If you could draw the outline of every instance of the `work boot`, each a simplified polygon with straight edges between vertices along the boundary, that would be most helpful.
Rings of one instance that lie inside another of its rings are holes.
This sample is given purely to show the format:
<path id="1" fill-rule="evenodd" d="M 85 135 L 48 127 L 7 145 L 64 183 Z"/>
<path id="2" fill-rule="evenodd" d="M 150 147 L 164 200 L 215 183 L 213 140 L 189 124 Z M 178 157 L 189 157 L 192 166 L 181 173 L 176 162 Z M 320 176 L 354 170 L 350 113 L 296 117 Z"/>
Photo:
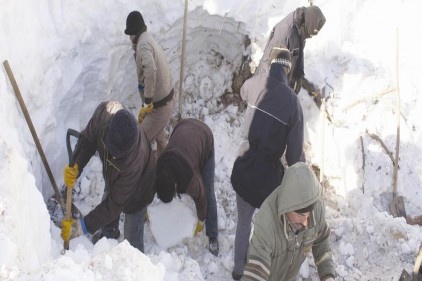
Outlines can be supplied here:
<path id="1" fill-rule="evenodd" d="M 219 248 L 219 244 L 217 238 L 209 238 L 209 250 L 214 256 L 218 256 Z"/>
<path id="2" fill-rule="evenodd" d="M 94 234 L 94 235 L 92 239 L 92 243 L 95 244 L 102 238 L 105 237 L 111 239 L 118 239 L 120 236 L 120 230 L 117 228 L 115 228 L 108 231 L 101 230 Z"/>
<path id="3" fill-rule="evenodd" d="M 238 274 L 233 271 L 232 274 L 233 281 L 234 280 L 242 280 L 240 279 L 244 276 L 242 274 Z"/>

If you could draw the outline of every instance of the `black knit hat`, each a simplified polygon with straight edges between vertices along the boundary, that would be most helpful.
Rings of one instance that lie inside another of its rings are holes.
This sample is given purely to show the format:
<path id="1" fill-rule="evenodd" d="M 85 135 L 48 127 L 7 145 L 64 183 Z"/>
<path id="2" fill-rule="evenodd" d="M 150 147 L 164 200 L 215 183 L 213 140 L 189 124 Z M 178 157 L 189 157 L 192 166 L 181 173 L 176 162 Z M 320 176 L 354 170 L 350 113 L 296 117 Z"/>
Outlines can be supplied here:
<path id="1" fill-rule="evenodd" d="M 270 56 L 270 60 L 271 64 L 273 63 L 277 63 L 287 67 L 289 70 L 290 72 L 291 66 L 291 54 L 289 50 L 283 47 L 274 47 L 271 51 Z"/>
<path id="2" fill-rule="evenodd" d="M 160 168 L 158 168 L 156 172 L 155 182 L 155 186 L 158 198 L 164 203 L 168 203 L 172 201 L 176 190 L 175 185 L 176 187 L 176 179 L 173 172 L 169 169 L 164 167 Z"/>
<path id="3" fill-rule="evenodd" d="M 138 140 L 138 125 L 135 119 L 129 111 L 122 109 L 115 113 L 111 120 L 105 141 L 106 148 L 109 153 L 114 157 L 119 158 L 123 156 L 132 149 Z"/>
<path id="4" fill-rule="evenodd" d="M 131 11 L 127 17 L 126 24 L 126 28 L 124 32 L 127 35 L 136 35 L 141 29 L 141 28 L 145 27 L 144 19 L 139 11 Z"/>

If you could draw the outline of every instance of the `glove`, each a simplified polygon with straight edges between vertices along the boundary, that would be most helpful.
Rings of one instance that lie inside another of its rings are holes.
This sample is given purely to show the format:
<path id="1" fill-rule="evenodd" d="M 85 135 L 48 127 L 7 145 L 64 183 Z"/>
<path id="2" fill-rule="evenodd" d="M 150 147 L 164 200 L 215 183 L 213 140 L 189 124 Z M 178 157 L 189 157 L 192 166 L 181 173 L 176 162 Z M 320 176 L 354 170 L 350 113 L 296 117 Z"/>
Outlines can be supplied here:
<path id="1" fill-rule="evenodd" d="M 62 228 L 61 231 L 61 236 L 64 241 L 68 241 L 83 234 L 86 234 L 87 232 L 85 224 L 83 218 L 79 219 L 68 219 L 70 220 L 63 219 L 61 223 Z"/>
<path id="2" fill-rule="evenodd" d="M 144 91 L 144 86 L 140 83 L 138 83 L 138 92 L 141 93 Z"/>
<path id="3" fill-rule="evenodd" d="M 204 226 L 204 221 L 202 221 L 198 220 L 197 223 L 194 233 L 194 236 L 198 236 L 196 235 L 203 230 Z"/>
<path id="4" fill-rule="evenodd" d="M 64 181 L 66 186 L 70 188 L 73 188 L 79 174 L 78 167 L 78 166 L 76 163 L 72 166 L 74 167 L 67 166 L 65 167 L 64 172 Z"/>
<path id="5" fill-rule="evenodd" d="M 140 109 L 138 115 L 138 122 L 141 123 L 142 123 L 145 117 L 148 113 L 152 112 L 153 108 L 153 104 L 152 102 L 148 104 L 144 104 Z"/>

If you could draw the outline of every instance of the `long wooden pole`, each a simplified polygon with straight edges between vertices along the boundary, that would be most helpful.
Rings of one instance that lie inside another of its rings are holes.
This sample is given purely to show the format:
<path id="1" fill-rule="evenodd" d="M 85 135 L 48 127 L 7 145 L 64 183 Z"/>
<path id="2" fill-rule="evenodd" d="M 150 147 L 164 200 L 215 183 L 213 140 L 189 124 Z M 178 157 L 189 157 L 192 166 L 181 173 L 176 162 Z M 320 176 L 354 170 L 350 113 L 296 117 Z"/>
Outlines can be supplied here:
<path id="1" fill-rule="evenodd" d="M 397 126 L 396 138 L 395 155 L 394 167 L 393 176 L 393 199 L 397 196 L 398 174 L 399 161 L 400 139 L 400 112 L 401 108 L 400 99 L 400 87 L 399 66 L 399 30 L 397 27 L 397 33 L 396 31 L 397 36 L 396 41 L 397 46 L 396 61 L 396 66 L 397 100 L 397 106 L 396 110 Z"/>
<path id="2" fill-rule="evenodd" d="M 188 9 L 188 0 L 185 0 L 184 13 L 184 19 L 183 28 L 182 41 L 181 58 L 180 62 L 181 66 L 180 70 L 179 89 L 179 99 L 178 116 L 179 121 L 181 118 L 182 112 L 183 96 L 183 92 L 184 72 L 184 58 L 185 54 L 186 36 L 187 13 Z"/>
<path id="3" fill-rule="evenodd" d="M 35 143 L 48 176 L 55 192 L 56 199 L 60 204 L 63 210 L 65 206 L 64 200 L 58 188 L 47 160 L 43 150 L 36 132 L 29 114 L 15 79 L 13 73 L 7 60 L 4 60 L 3 64 L 12 86 L 16 97 L 19 103 L 20 107 L 22 111 L 27 124 L 29 128 Z"/>

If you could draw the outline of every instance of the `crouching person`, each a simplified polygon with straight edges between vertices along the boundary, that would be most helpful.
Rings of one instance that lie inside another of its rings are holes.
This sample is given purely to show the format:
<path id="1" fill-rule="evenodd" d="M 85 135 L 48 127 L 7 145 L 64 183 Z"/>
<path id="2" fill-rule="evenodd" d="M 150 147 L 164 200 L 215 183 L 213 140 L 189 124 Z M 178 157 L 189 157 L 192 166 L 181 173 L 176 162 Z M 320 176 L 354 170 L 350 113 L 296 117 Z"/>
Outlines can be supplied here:
<path id="1" fill-rule="evenodd" d="M 152 200 L 155 194 L 153 183 L 156 159 L 152 155 L 150 145 L 143 130 L 130 112 L 124 109 L 121 104 L 115 101 L 108 101 L 102 103 L 98 106 L 85 129 L 82 131 L 73 153 L 74 167 L 67 166 L 64 171 L 65 184 L 69 187 L 73 187 L 77 179 L 92 156 L 97 152 L 103 164 L 103 175 L 105 183 L 104 195 L 101 203 L 85 216 L 79 219 L 63 220 L 61 236 L 66 241 L 82 234 L 92 234 L 101 229 L 100 235 L 110 238 L 116 238 L 120 235 L 118 224 L 121 212 L 125 212 L 124 233 L 124 238 L 128 240 L 131 245 L 143 252 L 144 248 L 143 234 L 144 230 L 144 220 L 147 206 Z"/>
<path id="2" fill-rule="evenodd" d="M 325 218 L 325 207 L 321 200 L 321 187 L 316 177 L 310 168 L 301 161 L 286 169 L 281 185 L 266 199 L 257 213 L 255 220 L 253 234 L 249 246 L 244 275 L 245 280 L 295 280 L 301 266 L 308 254 L 312 250 L 320 280 L 335 281 L 335 271 L 329 241 L 330 230 Z"/>
<path id="3" fill-rule="evenodd" d="M 195 237 L 203 228 L 205 222 L 206 234 L 209 239 L 209 250 L 213 255 L 217 256 L 219 251 L 218 238 L 217 209 L 214 188 L 215 159 L 214 156 L 214 140 L 212 132 L 206 124 L 196 119 L 184 119 L 176 125 L 162 154 L 158 158 L 156 171 L 155 186 L 159 199 L 165 203 L 171 202 L 175 195 L 186 193 L 191 196 L 195 203 L 198 219 L 197 225 L 194 233 Z"/>

